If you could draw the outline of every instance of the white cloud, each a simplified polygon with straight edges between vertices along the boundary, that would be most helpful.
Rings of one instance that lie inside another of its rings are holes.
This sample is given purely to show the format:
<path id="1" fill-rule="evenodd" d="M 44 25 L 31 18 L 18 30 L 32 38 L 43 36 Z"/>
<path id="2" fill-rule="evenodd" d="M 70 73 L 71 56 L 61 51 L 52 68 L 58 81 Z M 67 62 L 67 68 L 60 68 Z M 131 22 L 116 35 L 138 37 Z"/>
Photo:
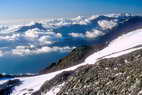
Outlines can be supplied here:
<path id="1" fill-rule="evenodd" d="M 25 32 L 25 37 L 31 38 L 34 39 L 39 37 L 39 34 L 38 29 L 32 29 Z"/>
<path id="2" fill-rule="evenodd" d="M 41 36 L 38 40 L 39 41 L 41 45 L 47 45 L 52 44 L 56 42 L 63 37 L 61 33 L 49 32 L 47 32 L 47 33 Z"/>
<path id="3" fill-rule="evenodd" d="M 55 42 L 50 40 L 50 36 L 43 36 L 39 38 L 39 40 L 40 44 L 45 45 L 53 44 Z"/>
<path id="4" fill-rule="evenodd" d="M 26 55 L 31 54 L 31 52 L 30 47 L 26 46 L 17 46 L 16 48 L 12 50 L 12 54 L 17 55 Z"/>
<path id="5" fill-rule="evenodd" d="M 100 36 L 104 35 L 105 33 L 99 30 L 93 29 L 92 31 L 88 31 L 84 33 L 86 34 L 80 33 L 72 33 L 74 32 L 70 33 L 69 34 L 69 35 L 75 38 L 84 38 L 85 40 L 85 38 L 89 39 L 93 39 Z"/>
<path id="6" fill-rule="evenodd" d="M 108 29 L 111 29 L 117 25 L 117 23 L 116 22 L 111 20 L 112 21 L 105 20 L 102 20 L 98 21 L 98 23 L 104 30 Z"/>
<path id="7" fill-rule="evenodd" d="M 94 15 L 88 18 L 89 22 L 90 21 L 95 19 L 99 17 L 99 15 Z"/>
<path id="8" fill-rule="evenodd" d="M 61 33 L 56 33 L 56 37 L 58 38 L 62 38 L 63 37 Z"/>
<path id="9" fill-rule="evenodd" d="M 105 33 L 99 30 L 95 30 L 95 29 L 91 31 L 87 31 L 85 34 L 85 37 L 90 39 L 95 38 L 99 36 L 101 36 L 105 34 Z"/>
<path id="10" fill-rule="evenodd" d="M 13 55 L 18 55 L 22 56 L 26 55 L 39 54 L 45 53 L 56 52 L 68 52 L 75 48 L 76 47 L 67 47 L 69 46 L 63 47 L 55 47 L 57 46 L 53 47 L 44 46 L 40 48 L 35 48 L 35 47 L 31 45 L 32 46 L 18 46 L 14 49 L 11 51 Z"/>
<path id="11" fill-rule="evenodd" d="M 61 47 L 56 47 L 58 46 L 52 47 L 45 46 L 40 48 L 39 48 L 34 51 L 33 52 L 33 53 L 38 54 L 43 53 L 56 52 L 68 52 L 75 48 L 76 47 L 67 47 L 69 46 Z"/>
<path id="12" fill-rule="evenodd" d="M 14 41 L 20 37 L 20 34 L 16 33 L 18 34 L 6 35 L 2 35 L 0 36 L 0 40 L 13 41 Z"/>
<path id="13" fill-rule="evenodd" d="M 75 38 L 82 37 L 83 39 L 84 35 L 81 33 L 75 33 L 71 32 L 73 33 L 69 33 L 69 35 Z"/>
<path id="14" fill-rule="evenodd" d="M 3 56 L 4 54 L 4 53 L 1 49 L 0 51 L 0 56 Z"/>
<path id="15" fill-rule="evenodd" d="M 70 27 L 70 25 L 77 24 L 82 25 L 81 29 L 82 28 L 85 28 L 82 26 L 86 25 L 91 24 L 90 22 L 100 16 L 96 15 L 89 17 L 85 17 L 79 16 L 75 18 L 67 18 L 55 19 L 51 20 L 37 21 L 37 23 L 40 23 L 46 30 L 42 30 L 37 27 L 37 28 L 26 30 L 28 31 L 23 31 L 21 32 L 16 30 L 20 30 L 23 27 L 27 27 L 35 25 L 35 22 L 31 23 L 32 24 L 20 25 L 14 25 L 4 26 L 0 26 L 0 42 L 4 43 L 5 46 L 3 47 L 8 47 L 8 49 L 2 49 L 2 51 L 0 51 L 0 55 L 12 54 L 17 55 L 23 55 L 36 54 L 48 52 L 53 52 L 57 51 L 62 52 L 67 51 L 72 49 L 72 47 L 67 47 L 68 45 L 68 43 L 63 43 L 64 47 L 57 47 L 56 44 L 57 43 L 62 45 L 63 40 L 67 39 L 66 38 L 66 34 L 65 36 L 63 31 L 63 34 L 61 29 L 61 32 L 55 31 L 54 30 L 59 28 L 63 26 L 66 27 Z M 115 15 L 115 19 L 114 16 L 109 16 L 111 17 L 109 18 L 113 20 L 106 20 L 102 18 L 102 19 L 98 21 L 98 25 L 97 25 L 93 27 L 89 27 L 91 28 L 91 32 L 90 29 L 84 33 L 85 32 L 79 33 L 75 32 L 71 32 L 67 31 L 65 32 L 69 32 L 67 37 L 69 41 L 73 36 L 73 38 L 77 38 L 86 40 L 90 39 L 89 40 L 95 39 L 97 37 L 104 35 L 105 33 L 104 31 L 107 29 L 111 29 L 116 26 L 118 21 L 120 20 L 116 18 L 121 18 L 116 16 Z M 98 29 L 97 31 L 96 27 L 100 27 L 99 31 Z M 50 46 L 54 45 L 53 46 L 55 47 L 48 47 Z M 32 43 L 33 45 L 34 46 L 30 46 Z M 19 45 L 23 45 L 24 46 L 19 46 Z M 30 45 L 29 46 L 26 46 L 26 45 Z M 108 15 L 107 17 L 109 17 Z M 69 35 L 70 37 L 68 37 Z"/>
<path id="16" fill-rule="evenodd" d="M 75 24 L 86 25 L 90 22 L 90 19 L 86 17 L 80 16 L 77 17 L 72 19 L 72 21 L 73 23 L 71 24 Z"/>

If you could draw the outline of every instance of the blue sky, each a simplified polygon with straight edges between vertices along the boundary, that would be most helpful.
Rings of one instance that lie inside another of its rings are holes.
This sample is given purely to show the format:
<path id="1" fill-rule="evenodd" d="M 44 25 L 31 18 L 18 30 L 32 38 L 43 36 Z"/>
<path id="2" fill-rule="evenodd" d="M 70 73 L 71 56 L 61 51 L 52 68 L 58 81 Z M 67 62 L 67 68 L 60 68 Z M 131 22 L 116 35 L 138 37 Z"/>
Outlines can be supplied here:
<path id="1" fill-rule="evenodd" d="M 86 16 L 96 14 L 101 14 L 114 13 L 127 12 L 135 14 L 142 14 L 142 0 L 1 0 L 0 3 L 0 23 L 2 23 L 6 22 L 20 20 L 18 21 L 23 20 L 40 19 L 57 17 L 72 17 L 80 15 Z"/>

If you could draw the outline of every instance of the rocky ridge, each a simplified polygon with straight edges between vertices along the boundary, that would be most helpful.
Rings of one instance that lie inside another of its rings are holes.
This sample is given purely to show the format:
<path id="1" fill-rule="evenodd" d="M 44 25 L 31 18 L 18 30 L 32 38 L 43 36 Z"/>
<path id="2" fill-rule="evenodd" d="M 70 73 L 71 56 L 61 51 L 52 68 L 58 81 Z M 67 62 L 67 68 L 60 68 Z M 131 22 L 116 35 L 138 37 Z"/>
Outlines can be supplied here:
<path id="1" fill-rule="evenodd" d="M 64 72 L 53 79 L 45 83 L 38 92 L 37 92 L 32 95 L 42 95 L 41 92 L 47 93 L 53 86 L 56 86 L 64 82 L 65 83 L 63 87 L 62 87 L 60 91 L 57 95 L 142 95 L 142 50 L 138 50 L 128 54 L 124 55 L 119 57 L 107 59 L 103 59 L 99 61 L 95 64 L 93 65 L 89 65 L 83 66 L 79 68 L 74 71 Z M 48 90 L 47 88 L 48 86 Z"/>

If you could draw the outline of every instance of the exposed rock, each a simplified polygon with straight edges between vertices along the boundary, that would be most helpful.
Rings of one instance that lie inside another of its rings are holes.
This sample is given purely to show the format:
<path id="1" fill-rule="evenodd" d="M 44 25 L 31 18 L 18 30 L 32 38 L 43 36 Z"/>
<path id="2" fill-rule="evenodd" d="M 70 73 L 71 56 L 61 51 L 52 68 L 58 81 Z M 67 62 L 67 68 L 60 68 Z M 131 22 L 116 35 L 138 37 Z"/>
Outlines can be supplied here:
<path id="1" fill-rule="evenodd" d="M 21 84 L 21 81 L 16 79 L 14 80 L 10 80 L 7 82 L 1 85 L 0 86 L 0 95 L 11 95 L 9 94 L 13 91 L 13 87 L 17 86 Z"/>
<path id="2" fill-rule="evenodd" d="M 6 74 L 0 74 L 0 79 L 3 78 L 14 78 L 14 76 Z"/>
<path id="3" fill-rule="evenodd" d="M 73 79 L 68 79 L 68 81 L 65 85 L 57 95 L 142 95 L 141 93 L 142 87 L 142 50 L 139 50 L 132 53 L 115 58 L 107 59 L 100 60 L 100 61 L 93 65 L 89 65 L 81 67 L 77 69 L 76 69 L 75 73 L 71 78 Z"/>
<path id="4" fill-rule="evenodd" d="M 58 61 L 57 63 L 53 63 L 48 67 L 41 71 L 40 73 L 47 73 L 52 72 L 63 69 L 73 66 L 74 66 L 84 61 L 84 59 L 94 52 L 98 51 L 104 48 L 105 44 L 97 44 L 99 45 L 91 46 L 85 46 L 79 47 L 75 49 L 70 53 L 68 54 L 70 55 L 66 56 Z"/>
<path id="5" fill-rule="evenodd" d="M 56 76 L 55 78 L 53 78 L 52 80 L 50 80 L 44 83 L 44 85 L 40 88 L 40 90 L 34 93 L 32 95 L 44 95 L 42 93 L 45 93 L 47 92 L 50 90 L 54 87 L 61 84 L 61 83 L 66 82 L 66 80 L 68 80 L 70 76 L 72 76 L 74 74 L 74 71 L 66 71 L 66 72 L 64 72 Z M 43 92 L 41 93 L 41 92 Z"/>

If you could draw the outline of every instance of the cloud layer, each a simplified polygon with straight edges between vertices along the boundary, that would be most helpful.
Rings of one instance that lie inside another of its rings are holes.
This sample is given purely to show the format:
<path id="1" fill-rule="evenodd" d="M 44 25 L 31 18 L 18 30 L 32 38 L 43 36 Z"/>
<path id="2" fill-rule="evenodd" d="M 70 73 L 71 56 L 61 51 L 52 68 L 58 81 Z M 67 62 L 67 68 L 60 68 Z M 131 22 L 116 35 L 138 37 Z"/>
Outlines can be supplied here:
<path id="1" fill-rule="evenodd" d="M 118 16 L 113 15 L 109 16 L 111 15 L 105 16 L 103 15 L 101 16 L 81 17 L 81 16 L 74 18 L 68 19 L 62 18 L 58 19 L 54 19 L 45 21 L 33 22 L 29 24 L 25 25 L 18 25 L 12 26 L 0 25 L 0 43 L 2 43 L 2 45 L 0 47 L 0 56 L 9 55 L 16 55 L 20 56 L 37 54 L 53 52 L 69 52 L 77 46 L 78 46 L 75 41 L 80 41 L 78 40 L 84 41 L 88 40 L 90 41 L 96 39 L 96 38 L 104 35 L 110 30 L 114 27 L 116 27 L 119 23 L 119 21 L 122 21 L 121 18 L 127 18 L 130 16 L 126 16 L 116 15 Z M 85 42 L 79 42 L 79 46 L 80 45 L 84 45 Z"/>

